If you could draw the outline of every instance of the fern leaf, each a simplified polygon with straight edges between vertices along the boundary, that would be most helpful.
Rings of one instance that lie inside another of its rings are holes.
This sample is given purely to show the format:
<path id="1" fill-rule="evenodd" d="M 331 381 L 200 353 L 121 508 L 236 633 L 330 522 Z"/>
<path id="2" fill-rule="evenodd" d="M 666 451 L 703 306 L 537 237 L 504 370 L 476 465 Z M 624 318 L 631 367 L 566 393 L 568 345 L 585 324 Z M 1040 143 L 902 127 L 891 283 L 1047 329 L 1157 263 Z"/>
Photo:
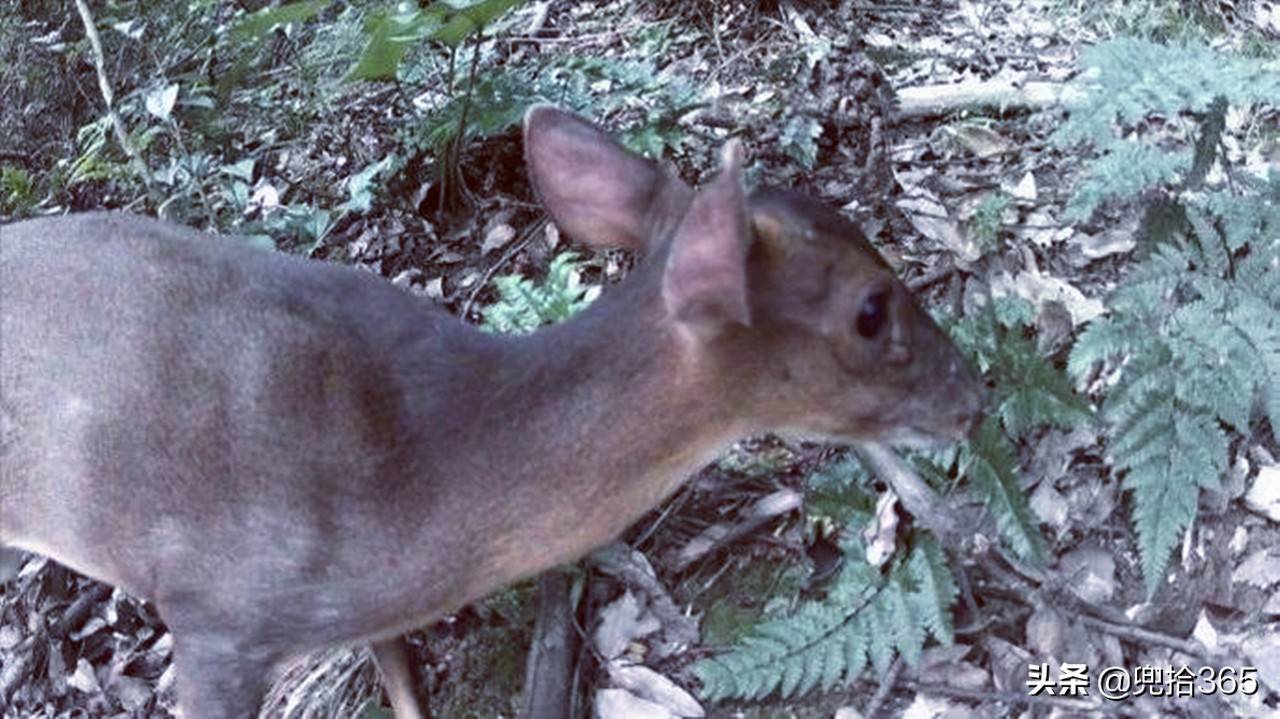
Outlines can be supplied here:
<path id="1" fill-rule="evenodd" d="M 987 419 L 981 426 L 962 452 L 962 468 L 984 497 L 1003 537 L 1020 556 L 1038 564 L 1043 564 L 1043 552 L 1036 524 L 1032 518 L 1014 474 L 1017 464 L 1014 448 L 993 420 Z"/>
<path id="2" fill-rule="evenodd" d="M 907 664 L 914 666 L 918 663 L 926 640 L 926 631 L 918 616 L 912 609 L 908 594 L 899 581 L 890 581 L 882 593 L 882 600 L 887 612 L 892 619 L 893 633 L 897 650 Z"/>
<path id="3" fill-rule="evenodd" d="M 1095 364 L 1105 361 L 1113 357 L 1124 357 L 1129 351 L 1134 341 L 1134 336 L 1131 329 L 1126 323 L 1118 321 L 1111 317 L 1100 317 L 1093 320 L 1088 324 L 1077 338 L 1068 356 L 1067 369 L 1070 374 L 1079 380 L 1087 376 Z"/>
<path id="4" fill-rule="evenodd" d="M 1172 397 L 1166 397 L 1152 413 L 1168 418 L 1169 425 L 1166 431 L 1151 438 L 1148 443 L 1157 450 L 1141 454 L 1135 462 L 1130 456 L 1122 455 L 1117 458 L 1119 468 L 1128 472 L 1123 486 L 1134 494 L 1134 523 L 1138 533 L 1141 559 L 1149 593 L 1154 593 L 1161 583 L 1170 553 L 1195 517 L 1200 487 L 1216 483 L 1225 457 L 1226 439 L 1209 415 L 1191 412 L 1175 403 Z"/>
<path id="5" fill-rule="evenodd" d="M 1113 199 L 1137 196 L 1153 188 L 1169 184 L 1186 172 L 1192 166 L 1190 153 L 1172 153 L 1138 142 L 1116 142 L 1110 143 L 1108 153 L 1091 164 L 1067 205 L 1066 216 L 1078 220 L 1085 220 L 1102 204 Z"/>
<path id="6" fill-rule="evenodd" d="M 1000 373 L 1003 385 L 1011 389 L 1000 405 L 999 412 L 1010 435 L 1019 438 L 1038 426 L 1055 425 L 1066 430 L 1093 420 L 1088 405 L 1072 389 L 1066 377 L 1035 351 L 1035 346 L 1018 335 L 1005 338 L 1001 351 Z"/>
<path id="7" fill-rule="evenodd" d="M 922 625 L 941 643 L 950 645 L 954 640 L 954 632 L 951 620 L 950 609 L 958 595 L 958 589 L 946 562 L 945 556 L 933 537 L 920 536 L 915 543 L 907 567 L 911 579 L 917 588 L 911 595 L 913 611 Z"/>

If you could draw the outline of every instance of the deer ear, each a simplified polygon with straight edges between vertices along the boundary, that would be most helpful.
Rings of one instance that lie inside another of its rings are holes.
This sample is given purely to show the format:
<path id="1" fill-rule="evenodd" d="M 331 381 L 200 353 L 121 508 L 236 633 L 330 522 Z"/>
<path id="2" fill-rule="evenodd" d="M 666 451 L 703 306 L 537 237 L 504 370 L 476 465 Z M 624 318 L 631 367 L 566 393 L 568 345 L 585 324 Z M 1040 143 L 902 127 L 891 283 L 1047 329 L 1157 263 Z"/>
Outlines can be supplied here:
<path id="1" fill-rule="evenodd" d="M 594 125 L 552 106 L 540 105 L 528 109 L 524 121 L 524 138 L 526 161 L 534 189 L 560 229 L 577 242 L 595 247 L 623 247 L 644 251 L 647 237 L 646 219 L 651 199 L 662 177 L 655 164 L 625 149 Z"/>
<path id="2" fill-rule="evenodd" d="M 700 335 L 714 334 L 731 324 L 750 325 L 750 316 L 747 298 L 746 257 L 751 235 L 742 182 L 743 153 L 739 142 L 732 140 L 722 149 L 722 169 L 718 176 L 696 194 L 675 232 L 663 278 L 663 298 L 669 312 L 680 322 Z"/>

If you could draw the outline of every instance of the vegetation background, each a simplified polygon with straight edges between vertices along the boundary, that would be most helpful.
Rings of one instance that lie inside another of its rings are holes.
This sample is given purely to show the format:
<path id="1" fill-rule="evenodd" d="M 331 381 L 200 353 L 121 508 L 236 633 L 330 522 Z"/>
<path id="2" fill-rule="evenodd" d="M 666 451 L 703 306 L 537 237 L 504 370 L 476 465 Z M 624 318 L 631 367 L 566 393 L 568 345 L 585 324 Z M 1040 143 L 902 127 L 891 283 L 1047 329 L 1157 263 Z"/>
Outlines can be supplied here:
<path id="1" fill-rule="evenodd" d="M 998 408 L 969 444 L 942 453 L 909 455 L 901 469 L 924 485 L 925 512 L 895 507 L 904 480 L 868 473 L 850 451 L 765 437 L 745 441 L 612 546 L 568 572 L 566 603 L 582 642 L 570 689 L 579 716 L 1075 716 L 1262 716 L 1280 713 L 1280 72 L 1280 10 L 1261 0 L 943 0 L 936 2 L 745 0 L 707 3 L 481 0 L 350 2 L 0 0 L 0 220 L 106 207 L 153 214 L 330 262 L 355 263 L 494 331 L 524 332 L 573 314 L 632 265 L 625 253 L 573 254 L 541 212 L 523 174 L 518 121 L 532 102 L 560 103 L 607 126 L 631 148 L 673 164 L 687 180 L 704 179 L 727 137 L 747 146 L 750 182 L 798 188 L 856 218 L 904 279 L 923 296 L 995 390 Z M 6 717 L 167 716 L 173 709 L 170 639 L 151 607 L 33 556 L 0 596 L 0 712 Z M 511 588 L 412 637 L 440 716 L 516 716 L 537 603 L 534 583 Z M 273 695 L 269 716 L 385 716 L 371 663 L 361 651 L 334 651 L 292 667 Z M 1175 693 L 1104 701 L 1096 681 L 1105 666 L 1184 669 L 1155 683 Z M 1067 663 L 1088 667 L 1087 694 L 1030 693 L 1038 666 L 1056 681 Z"/>

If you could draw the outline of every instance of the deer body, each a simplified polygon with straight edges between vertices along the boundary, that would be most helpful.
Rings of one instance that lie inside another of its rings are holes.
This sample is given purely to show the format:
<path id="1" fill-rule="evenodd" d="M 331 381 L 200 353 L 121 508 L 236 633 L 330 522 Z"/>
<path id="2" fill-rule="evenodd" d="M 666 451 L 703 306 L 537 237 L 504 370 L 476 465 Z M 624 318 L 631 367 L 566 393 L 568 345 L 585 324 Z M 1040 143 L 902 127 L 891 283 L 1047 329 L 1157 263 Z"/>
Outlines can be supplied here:
<path id="1" fill-rule="evenodd" d="M 745 198 L 732 150 L 720 179 L 697 192 L 615 145 L 594 127 L 546 107 L 527 119 L 526 150 L 538 193 L 567 233 L 591 244 L 620 243 L 648 251 L 648 259 L 623 283 L 572 320 L 522 338 L 484 334 L 370 273 L 252 249 L 233 238 L 216 238 L 150 219 L 104 212 L 0 226 L 0 542 L 40 553 L 153 601 L 174 634 L 180 705 L 190 718 L 249 716 L 258 709 L 273 667 L 288 658 L 327 645 L 389 639 L 512 582 L 581 555 L 612 538 L 738 437 L 769 429 L 843 440 L 962 435 L 976 415 L 979 393 L 955 352 L 858 235 L 845 247 L 816 241 L 838 218 L 810 219 L 811 206 L 783 194 Z M 853 345 L 868 315 L 876 331 L 864 347 Z M 806 241 L 821 250 L 806 261 Z M 414 712 L 401 697 L 398 715 Z"/>

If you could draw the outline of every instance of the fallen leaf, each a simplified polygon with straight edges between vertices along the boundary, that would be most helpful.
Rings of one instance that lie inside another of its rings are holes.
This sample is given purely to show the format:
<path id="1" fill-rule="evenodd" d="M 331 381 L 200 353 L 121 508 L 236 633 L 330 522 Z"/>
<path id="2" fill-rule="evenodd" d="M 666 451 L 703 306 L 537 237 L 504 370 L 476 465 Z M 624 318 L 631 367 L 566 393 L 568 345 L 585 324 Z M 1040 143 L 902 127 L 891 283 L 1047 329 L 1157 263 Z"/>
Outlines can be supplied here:
<path id="1" fill-rule="evenodd" d="M 92 666 L 86 659 L 82 657 L 78 661 L 75 671 L 67 678 L 68 685 L 86 694 L 93 694 L 101 691 L 100 686 Z"/>
<path id="2" fill-rule="evenodd" d="M 1091 261 L 1112 255 L 1130 252 L 1136 247 L 1136 241 L 1133 231 L 1127 228 L 1113 228 L 1092 235 L 1084 233 L 1076 233 L 1078 240 L 1075 244 L 1083 257 Z"/>
<path id="3" fill-rule="evenodd" d="M 991 287 L 992 295 L 997 298 L 1012 295 L 1026 299 L 1036 307 L 1038 312 L 1043 303 L 1050 300 L 1057 300 L 1067 308 L 1076 327 L 1100 315 L 1106 310 L 1101 300 L 1087 298 L 1082 292 L 1064 280 L 1043 274 L 1036 270 L 1027 270 L 1014 277 L 1006 273 L 997 274 L 992 278 Z"/>
<path id="4" fill-rule="evenodd" d="M 641 603 L 628 589 L 616 600 L 602 609 L 600 623 L 594 635 L 594 642 L 597 650 L 604 659 L 614 659 L 621 655 L 632 641 L 652 633 L 660 628 L 658 620 L 644 612 Z"/>
<path id="5" fill-rule="evenodd" d="M 1069 505 L 1064 496 L 1047 482 L 1041 482 L 1032 495 L 1030 502 L 1031 508 L 1036 515 L 1047 524 L 1056 529 L 1060 530 L 1065 526 L 1069 513 Z"/>
<path id="6" fill-rule="evenodd" d="M 1004 154 L 1014 149 L 1014 145 L 997 132 L 985 126 L 973 124 L 966 124 L 957 126 L 949 126 L 944 129 L 956 142 L 978 158 L 986 158 Z"/>
<path id="7" fill-rule="evenodd" d="M 1042 605 L 1036 608 L 1026 622 L 1025 633 L 1027 646 L 1035 656 L 1043 660 L 1061 657 L 1064 649 L 1067 624 L 1062 615 L 1050 607 Z"/>
<path id="8" fill-rule="evenodd" d="M 659 705 L 677 717 L 697 719 L 705 715 L 703 708 L 690 694 L 671 680 L 648 667 L 640 665 L 625 665 L 615 661 L 609 665 L 609 675 L 613 685 L 627 690 L 636 696 Z"/>
<path id="9" fill-rule="evenodd" d="M 1005 192 L 1015 198 L 1029 203 L 1035 202 L 1038 196 L 1037 184 L 1033 173 L 1027 170 L 1017 183 L 1003 185 L 1002 188 Z"/>
<path id="10" fill-rule="evenodd" d="M 481 254 L 487 254 L 509 243 L 516 235 L 514 228 L 504 222 L 491 227 L 486 233 L 481 245 Z"/>
<path id="11" fill-rule="evenodd" d="M 866 547 L 865 556 L 867 562 L 873 566 L 880 567 L 893 555 L 896 545 L 896 532 L 898 524 L 896 509 L 898 496 L 892 491 L 885 491 L 877 500 L 874 519 L 863 529 L 862 538 Z"/>
<path id="12" fill-rule="evenodd" d="M 659 705 L 638 697 L 623 689 L 611 688 L 602 690 L 596 693 L 596 716 L 600 719 L 678 719 L 678 717 Z"/>
<path id="13" fill-rule="evenodd" d="M 1245 506 L 1251 510 L 1275 522 L 1280 522 L 1280 464 L 1261 467 L 1251 486 L 1244 497 Z"/>
<path id="14" fill-rule="evenodd" d="M 439 276 L 427 281 L 424 286 L 424 292 L 426 296 L 434 300 L 442 300 L 444 296 L 443 287 L 443 276 Z"/>
<path id="15" fill-rule="evenodd" d="M 1245 583 L 1262 589 L 1266 589 L 1280 582 L 1280 548 L 1274 547 L 1267 547 L 1254 552 L 1247 556 L 1233 571 L 1232 578 L 1233 583 Z"/>
<path id="16" fill-rule="evenodd" d="M 1280 691 L 1280 642 L 1277 642 L 1274 630 L 1270 628 L 1264 628 L 1244 641 L 1242 648 L 1252 665 L 1257 668 L 1259 679 L 1274 691 Z"/>
<path id="17" fill-rule="evenodd" d="M 980 250 L 975 242 L 963 235 L 957 222 L 951 217 L 946 208 L 934 195 L 921 185 L 917 185 L 906 190 L 907 197 L 898 200 L 896 204 L 905 214 L 918 232 L 953 252 L 962 263 L 972 263 L 980 257 Z"/>
<path id="18" fill-rule="evenodd" d="M 1067 586 L 1084 600 L 1095 603 L 1105 603 L 1111 599 L 1116 590 L 1115 563 L 1114 557 L 1110 553 L 1100 549 L 1086 548 L 1070 551 L 1060 559 L 1061 571 L 1067 578 Z"/>
<path id="19" fill-rule="evenodd" d="M 1203 608 L 1192 631 L 1192 636 L 1202 644 L 1210 654 L 1216 653 L 1219 649 L 1219 639 L 1218 632 L 1209 619 Z"/>

